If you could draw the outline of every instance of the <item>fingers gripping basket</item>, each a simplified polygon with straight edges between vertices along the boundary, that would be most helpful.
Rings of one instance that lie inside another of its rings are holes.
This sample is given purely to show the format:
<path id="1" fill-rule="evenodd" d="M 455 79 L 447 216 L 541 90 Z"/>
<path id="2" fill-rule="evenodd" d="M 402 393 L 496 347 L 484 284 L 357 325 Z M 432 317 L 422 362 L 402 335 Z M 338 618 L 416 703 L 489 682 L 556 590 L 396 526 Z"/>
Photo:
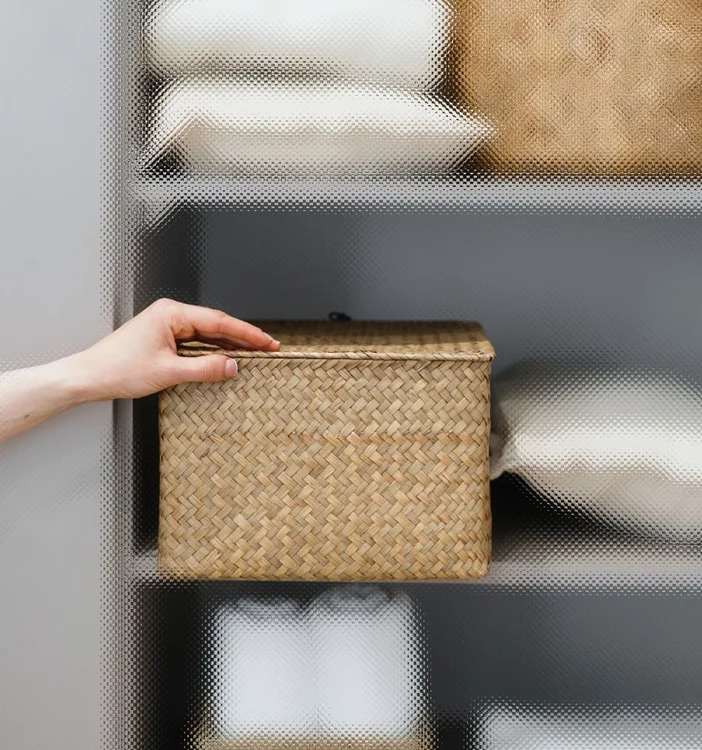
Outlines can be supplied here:
<path id="1" fill-rule="evenodd" d="M 488 464 L 490 373 L 494 352 L 479 325 L 468 323 L 266 323 L 266 330 L 284 343 L 280 353 L 227 352 L 238 359 L 239 375 L 224 383 L 180 385 L 161 395 L 161 481 L 159 565 L 163 573 L 190 577 L 268 580 L 413 580 L 478 578 L 487 572 L 491 547 Z M 186 345 L 180 349 L 183 356 L 210 354 L 213 348 Z"/>

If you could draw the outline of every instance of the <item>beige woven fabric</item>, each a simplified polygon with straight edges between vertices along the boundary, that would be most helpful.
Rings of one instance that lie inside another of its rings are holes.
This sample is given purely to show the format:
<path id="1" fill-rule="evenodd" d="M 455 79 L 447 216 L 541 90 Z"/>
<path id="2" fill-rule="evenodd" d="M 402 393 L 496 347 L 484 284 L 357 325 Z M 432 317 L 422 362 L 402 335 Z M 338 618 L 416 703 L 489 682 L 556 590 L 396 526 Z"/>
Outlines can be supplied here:
<path id="1" fill-rule="evenodd" d="M 348 358 L 370 359 L 461 359 L 473 361 L 491 361 L 494 357 L 494 351 L 482 328 L 476 323 L 456 322 L 362 322 L 330 323 L 322 321 L 268 321 L 259 323 L 266 332 L 284 344 L 280 351 L 274 354 L 257 352 L 229 352 L 235 357 L 322 358 L 338 358 L 339 353 Z M 199 356 L 218 347 L 192 343 L 181 346 L 181 354 L 188 356 Z"/>
<path id="2" fill-rule="evenodd" d="M 411 580 L 476 578 L 488 571 L 491 532 L 488 455 L 491 348 L 479 327 L 465 324 L 334 324 L 299 325 L 266 325 L 266 330 L 280 335 L 284 347 L 278 355 L 238 352 L 239 376 L 228 383 L 182 385 L 164 392 L 161 398 L 161 501 L 158 562 L 165 573 L 195 577 L 312 580 Z M 289 346 L 308 355 L 287 357 Z M 190 356 L 209 350 L 190 348 Z"/>
<path id="3" fill-rule="evenodd" d="M 463 100 L 472 111 L 478 111 L 496 126 L 499 134 L 482 152 L 492 169 L 607 173 L 682 174 L 700 171 L 702 164 L 702 6 L 698 0 L 530 0 L 460 0 L 455 63 Z"/>

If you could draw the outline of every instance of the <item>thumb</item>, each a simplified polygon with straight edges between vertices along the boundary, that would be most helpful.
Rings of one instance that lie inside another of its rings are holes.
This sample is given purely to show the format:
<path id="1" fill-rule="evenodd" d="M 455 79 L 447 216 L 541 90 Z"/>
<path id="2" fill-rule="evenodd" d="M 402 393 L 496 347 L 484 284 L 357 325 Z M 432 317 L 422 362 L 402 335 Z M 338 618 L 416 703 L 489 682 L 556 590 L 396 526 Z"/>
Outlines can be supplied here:
<path id="1" fill-rule="evenodd" d="M 224 355 L 209 355 L 198 357 L 179 357 L 176 375 L 180 382 L 216 382 L 225 380 L 235 376 L 238 370 L 236 360 Z"/>

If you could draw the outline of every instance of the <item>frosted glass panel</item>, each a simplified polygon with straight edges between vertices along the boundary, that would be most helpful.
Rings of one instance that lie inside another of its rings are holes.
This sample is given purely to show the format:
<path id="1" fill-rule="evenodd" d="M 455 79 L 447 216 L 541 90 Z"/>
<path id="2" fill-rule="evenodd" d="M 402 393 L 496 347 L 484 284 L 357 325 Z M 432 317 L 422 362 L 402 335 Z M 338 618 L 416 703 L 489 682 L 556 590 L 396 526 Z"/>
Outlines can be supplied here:
<path id="1" fill-rule="evenodd" d="M 475 584 L 345 586 L 184 580 L 158 572 L 159 434 L 156 398 L 116 411 L 124 494 L 102 544 L 118 558 L 105 608 L 119 626 L 103 640 L 119 678 L 123 708 L 120 741 L 141 750 L 259 748 L 687 748 L 700 744 L 702 641 L 699 634 L 702 503 L 698 412 L 702 397 L 700 214 L 702 207 L 702 14 L 696 2 L 548 0 L 375 0 L 322 1 L 150 0 L 112 9 L 107 139 L 113 148 L 118 205 L 110 212 L 109 269 L 119 269 L 116 297 L 120 320 L 164 295 L 225 310 L 242 318 L 325 319 L 334 310 L 358 319 L 478 319 L 497 349 L 493 396 L 493 560 L 490 574 Z"/>

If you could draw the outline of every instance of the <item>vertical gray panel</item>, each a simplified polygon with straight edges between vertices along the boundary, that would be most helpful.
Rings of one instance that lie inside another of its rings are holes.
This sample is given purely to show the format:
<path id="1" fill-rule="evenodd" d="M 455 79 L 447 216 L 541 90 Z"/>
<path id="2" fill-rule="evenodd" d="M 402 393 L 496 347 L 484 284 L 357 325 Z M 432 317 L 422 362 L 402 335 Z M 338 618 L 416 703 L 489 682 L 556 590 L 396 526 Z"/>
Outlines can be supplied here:
<path id="1" fill-rule="evenodd" d="M 3 230 L 0 281 L 0 317 L 3 321 L 0 366 L 4 369 L 41 362 L 90 344 L 109 328 L 101 313 L 100 282 L 100 4 L 79 0 L 66 3 L 32 0 L 4 4 L 0 24 L 0 90 L 3 102 L 0 135 L 3 150 L 0 174 L 0 216 Z M 48 747 L 69 750 L 96 750 L 100 740 L 100 546 L 101 454 L 111 421 L 110 406 L 98 405 L 79 409 L 0 447 L 0 566 L 0 746 L 20 750 Z"/>

